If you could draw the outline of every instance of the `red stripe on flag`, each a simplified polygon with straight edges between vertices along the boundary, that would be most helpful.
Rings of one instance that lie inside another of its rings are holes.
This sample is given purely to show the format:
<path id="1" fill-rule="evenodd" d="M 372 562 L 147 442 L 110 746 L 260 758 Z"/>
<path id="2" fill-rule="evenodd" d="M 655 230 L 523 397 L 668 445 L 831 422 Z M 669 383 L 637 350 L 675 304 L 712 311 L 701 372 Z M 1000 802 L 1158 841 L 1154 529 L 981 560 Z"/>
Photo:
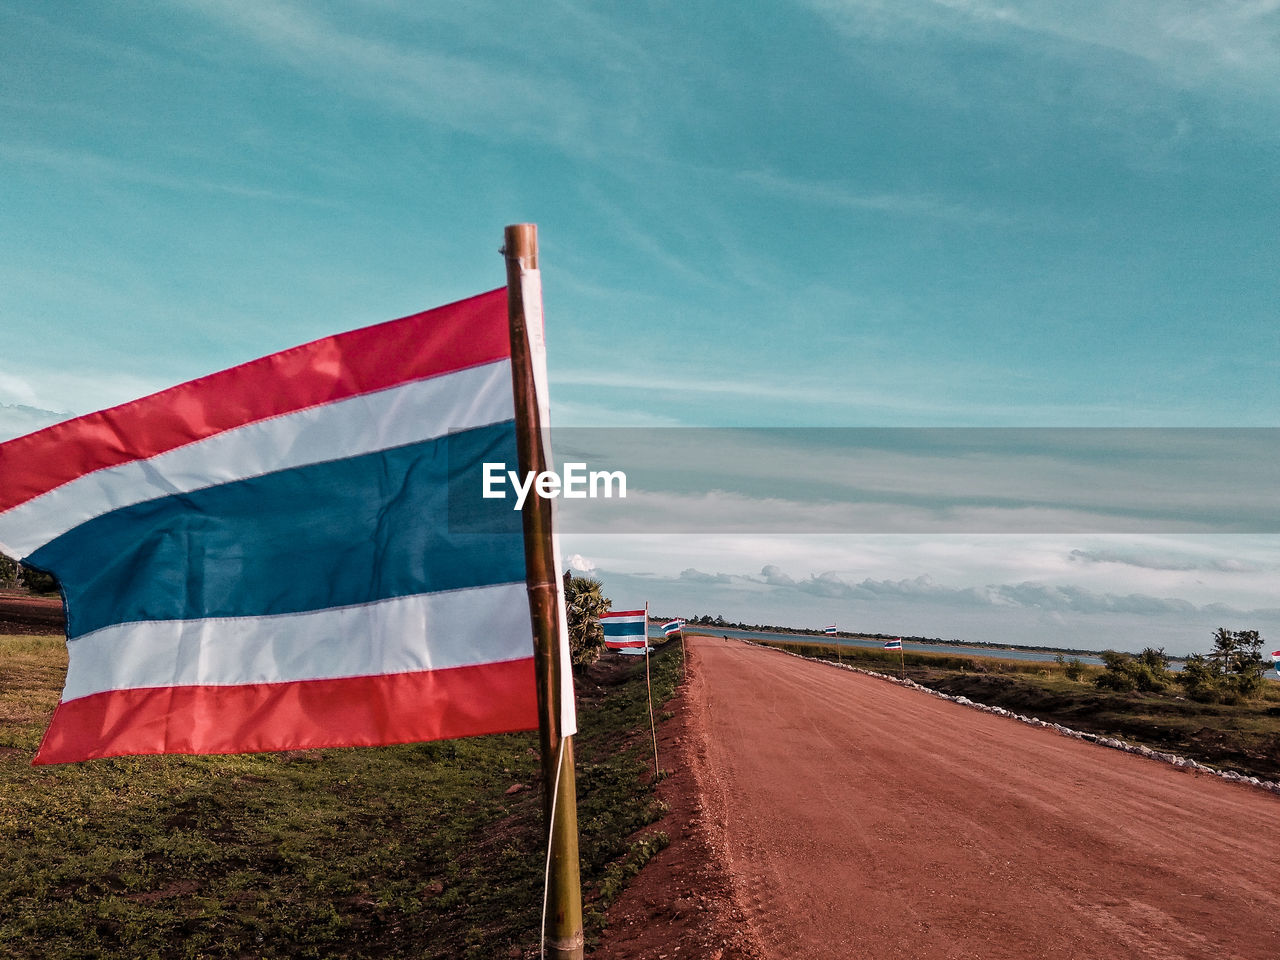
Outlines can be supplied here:
<path id="1" fill-rule="evenodd" d="M 505 359 L 510 355 L 505 287 L 418 314 L 321 339 L 185 383 L 122 405 L 70 420 L 0 445 L 0 474 L 6 479 L 0 493 L 1 512 L 93 471 L 150 457 L 246 424 L 410 382 Z"/>
<path id="2" fill-rule="evenodd" d="M 644 617 L 646 612 L 642 609 L 631 611 L 617 611 L 600 614 L 600 619 L 624 617 Z"/>
<path id="3" fill-rule="evenodd" d="M 188 686 L 112 691 L 59 703 L 33 764 L 52 764 L 115 756 L 161 754 L 219 754 L 415 742 L 532 729 L 538 727 L 534 669 L 532 657 L 513 661 L 411 673 L 282 683 L 223 686 Z"/>

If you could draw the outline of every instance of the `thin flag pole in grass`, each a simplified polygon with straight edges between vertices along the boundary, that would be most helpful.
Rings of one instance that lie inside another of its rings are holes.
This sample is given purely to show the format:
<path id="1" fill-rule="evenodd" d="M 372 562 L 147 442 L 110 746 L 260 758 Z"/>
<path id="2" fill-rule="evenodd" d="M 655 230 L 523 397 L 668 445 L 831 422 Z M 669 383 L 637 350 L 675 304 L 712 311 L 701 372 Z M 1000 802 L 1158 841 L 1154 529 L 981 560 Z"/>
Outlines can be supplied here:
<path id="1" fill-rule="evenodd" d="M 612 611 L 600 615 L 600 619 L 606 648 L 623 653 L 635 650 L 642 650 L 645 657 L 646 683 L 648 688 L 648 701 L 655 760 L 655 777 L 659 772 L 655 725 L 653 717 L 652 692 L 650 674 L 649 654 L 651 647 L 648 641 L 648 606 L 647 601 L 643 610 Z"/>
<path id="2" fill-rule="evenodd" d="M 651 647 L 648 643 L 648 602 L 645 606 L 644 629 L 646 642 L 645 649 L 646 682 L 648 691 L 648 703 L 655 762 L 655 778 L 660 775 L 656 737 L 656 727 L 653 710 L 649 655 Z"/>
<path id="3" fill-rule="evenodd" d="M 834 624 L 827 626 L 824 630 L 824 634 L 833 637 L 837 637 L 837 626 Z M 832 641 L 836 650 L 838 662 L 842 664 L 842 651 L 838 639 Z"/>
<path id="4" fill-rule="evenodd" d="M 683 619 L 677 618 L 663 624 L 662 629 L 666 637 L 670 636 L 674 633 L 678 633 L 680 638 L 682 655 L 682 675 L 686 666 L 686 657 L 683 630 L 685 623 Z"/>
<path id="5" fill-rule="evenodd" d="M 533 496 L 521 512 L 529 609 L 534 631 L 534 652 L 543 779 L 543 807 L 548 841 L 542 943 L 544 954 L 559 960 L 582 960 L 585 947 L 582 917 L 573 739 L 576 725 L 570 721 L 567 709 L 574 701 L 567 646 L 567 618 L 562 587 L 559 545 L 553 522 L 554 501 Z M 550 468 L 550 424 L 542 301 L 536 224 L 519 224 L 506 227 L 504 249 L 508 282 L 508 310 L 518 463 L 522 476 L 540 475 Z M 547 906 L 552 920 L 549 937 L 546 928 Z"/>
<path id="6" fill-rule="evenodd" d="M 901 676 L 905 681 L 905 656 L 903 652 L 903 646 L 901 638 L 897 638 L 886 641 L 884 645 L 884 649 L 889 650 L 896 650 L 900 653 L 901 669 Z"/>

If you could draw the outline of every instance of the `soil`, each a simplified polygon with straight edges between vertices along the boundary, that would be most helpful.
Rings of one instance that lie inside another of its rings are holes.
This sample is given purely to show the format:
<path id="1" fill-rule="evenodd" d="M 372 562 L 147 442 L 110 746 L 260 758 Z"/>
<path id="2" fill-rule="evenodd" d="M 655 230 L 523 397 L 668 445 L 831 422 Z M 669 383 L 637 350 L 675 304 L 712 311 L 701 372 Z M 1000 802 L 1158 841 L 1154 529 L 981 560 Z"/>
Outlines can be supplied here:
<path id="1" fill-rule="evenodd" d="M 595 960 L 757 960 L 761 956 L 743 929 L 744 916 L 734 903 L 731 882 L 722 859 L 713 846 L 714 831 L 697 781 L 699 733 L 691 728 L 690 719 L 698 714 L 698 704 L 689 702 L 689 692 L 698 667 L 691 658 L 686 681 L 662 710 L 673 715 L 658 726 L 659 766 L 669 774 L 658 784 L 657 793 L 669 809 L 662 819 L 639 832 L 638 837 L 665 831 L 671 844 L 654 857 L 608 910 L 608 926 L 591 956 Z M 604 686 L 610 682 L 603 669 L 592 677 Z M 617 663 L 618 658 L 601 658 L 601 664 Z"/>
<path id="2" fill-rule="evenodd" d="M 673 844 L 650 863 L 611 911 L 609 929 L 596 955 L 621 960 L 685 957 L 831 958 L 1132 958 L 1269 960 L 1280 953 L 1280 898 L 1264 832 L 1280 808 L 1273 794 L 1068 738 L 835 667 L 732 641 L 690 637 L 690 671 L 668 739 L 680 766 L 660 790 L 672 809 L 667 828 Z"/>
<path id="3" fill-rule="evenodd" d="M 55 596 L 32 596 L 25 593 L 0 589 L 0 634 L 19 635 L 42 635 L 62 633 L 65 623 L 62 600 Z"/>

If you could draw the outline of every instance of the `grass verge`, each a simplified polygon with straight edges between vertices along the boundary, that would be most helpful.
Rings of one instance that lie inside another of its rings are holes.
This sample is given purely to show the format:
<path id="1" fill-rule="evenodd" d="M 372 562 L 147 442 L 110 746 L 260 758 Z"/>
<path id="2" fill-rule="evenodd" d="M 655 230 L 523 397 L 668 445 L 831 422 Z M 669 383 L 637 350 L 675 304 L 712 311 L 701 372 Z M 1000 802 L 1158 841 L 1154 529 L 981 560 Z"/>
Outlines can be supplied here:
<path id="1" fill-rule="evenodd" d="M 1083 731 L 1119 738 L 1185 756 L 1206 764 L 1270 780 L 1280 780 L 1280 684 L 1268 681 L 1263 697 L 1234 705 L 1198 703 L 1182 696 L 1177 688 L 1165 693 L 1118 693 L 1097 688 L 1093 682 L 1103 668 L 1085 665 L 1078 680 L 1069 679 L 1066 666 L 1052 662 L 1007 660 L 999 658 L 907 652 L 841 647 L 839 656 L 846 664 L 899 677 L 904 659 L 907 678 L 941 691 Z M 779 648 L 821 659 L 837 660 L 836 647 L 824 643 L 769 643 Z"/>
<path id="2" fill-rule="evenodd" d="M 391 747 L 209 757 L 124 758 L 55 767 L 29 766 L 66 670 L 61 637 L 0 637 L 0 955 L 18 958 L 424 957 L 480 958 L 536 956 L 542 892 L 543 851 L 536 734 L 516 734 Z M 578 796 L 583 884 L 589 937 L 597 936 L 609 901 L 660 841 L 631 835 L 663 812 L 652 791 L 643 660 L 592 668 L 579 679 Z M 655 697 L 670 698 L 679 679 L 679 649 L 662 649 L 653 658 Z"/>

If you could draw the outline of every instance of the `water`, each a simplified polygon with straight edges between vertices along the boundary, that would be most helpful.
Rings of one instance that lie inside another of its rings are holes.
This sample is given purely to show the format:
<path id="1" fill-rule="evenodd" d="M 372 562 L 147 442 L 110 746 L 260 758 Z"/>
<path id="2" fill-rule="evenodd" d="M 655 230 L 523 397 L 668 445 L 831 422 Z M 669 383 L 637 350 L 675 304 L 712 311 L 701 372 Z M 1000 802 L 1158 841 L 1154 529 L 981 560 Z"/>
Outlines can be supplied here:
<path id="1" fill-rule="evenodd" d="M 781 641 L 838 644 L 847 648 L 883 649 L 884 640 L 866 640 L 853 638 L 806 635 L 777 632 L 751 631 L 722 627 L 690 625 L 689 630 L 714 635 L 761 641 Z M 1054 662 L 1059 653 L 1007 648 L 984 648 L 943 643 L 925 643 L 903 640 L 904 651 L 1029 661 Z M 1063 651 L 1063 655 L 1069 659 L 1076 656 L 1085 664 L 1102 665 L 1103 661 L 1098 656 L 1087 654 L 1074 654 Z M 660 629 L 655 633 L 651 624 L 650 636 L 661 636 Z"/>
<path id="2" fill-rule="evenodd" d="M 1101 657 L 1093 654 L 1064 651 L 1029 650 L 1024 648 L 977 647 L 943 643 L 925 643 L 903 640 L 903 651 L 1040 662 L 1055 662 L 1059 653 L 1068 660 L 1078 658 L 1083 664 L 1104 665 Z M 851 638 L 808 635 L 782 632 L 753 631 L 722 627 L 689 625 L 687 629 L 692 632 L 760 641 L 778 641 L 838 644 L 846 648 L 883 649 L 883 641 Z M 660 638 L 664 635 L 658 625 L 650 624 L 648 636 Z M 1176 672 L 1182 669 L 1182 661 L 1176 660 L 1169 663 L 1169 669 Z M 1266 672 L 1280 677 L 1280 672 L 1272 668 Z"/>

